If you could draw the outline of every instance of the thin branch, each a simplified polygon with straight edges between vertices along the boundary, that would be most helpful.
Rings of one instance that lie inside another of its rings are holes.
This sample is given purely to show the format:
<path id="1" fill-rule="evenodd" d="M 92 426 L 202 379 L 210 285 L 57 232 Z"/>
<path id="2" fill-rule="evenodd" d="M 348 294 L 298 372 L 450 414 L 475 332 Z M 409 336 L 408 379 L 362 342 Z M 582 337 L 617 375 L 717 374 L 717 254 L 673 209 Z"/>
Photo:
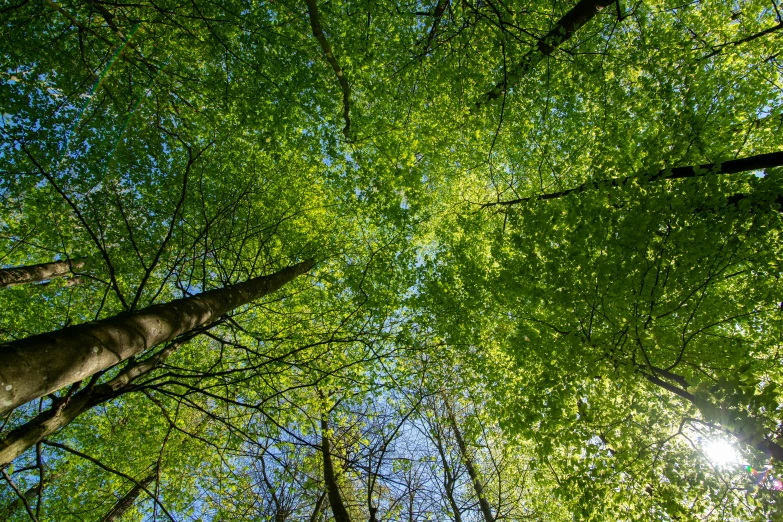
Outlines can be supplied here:
<path id="1" fill-rule="evenodd" d="M 155 495 L 141 482 L 134 479 L 128 475 L 120 471 L 106 465 L 94 458 L 70 447 L 59 443 L 47 440 L 43 440 L 42 443 L 46 445 L 60 449 L 73 454 L 91 462 L 104 470 L 119 476 L 131 482 L 149 495 L 152 500 L 156 503 L 172 522 L 177 522 Z"/>
<path id="2" fill-rule="evenodd" d="M 38 522 L 34 514 L 26 497 L 21 492 L 7 473 L 4 467 L 0 471 L 6 480 L 22 502 L 31 520 Z"/>

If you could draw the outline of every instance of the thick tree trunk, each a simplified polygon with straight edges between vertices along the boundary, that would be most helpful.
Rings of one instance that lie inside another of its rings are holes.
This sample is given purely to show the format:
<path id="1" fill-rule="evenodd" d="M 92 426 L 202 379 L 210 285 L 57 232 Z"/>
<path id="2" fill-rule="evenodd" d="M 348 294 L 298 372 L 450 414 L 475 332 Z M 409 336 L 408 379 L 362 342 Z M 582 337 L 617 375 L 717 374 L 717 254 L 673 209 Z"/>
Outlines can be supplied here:
<path id="1" fill-rule="evenodd" d="M 480 509 L 484 518 L 485 522 L 494 522 L 495 518 L 492 513 L 489 503 L 483 493 L 484 489 L 469 453 L 467 447 L 453 413 L 447 400 L 444 399 L 444 404 L 446 408 L 450 423 L 455 435 L 462 458 L 472 482 L 476 494 L 479 502 Z"/>
<path id="2" fill-rule="evenodd" d="M 84 412 L 102 403 L 115 398 L 129 390 L 132 381 L 148 373 L 174 353 L 180 346 L 190 339 L 186 338 L 172 343 L 155 355 L 144 360 L 131 364 L 110 381 L 92 388 L 87 388 L 66 399 L 62 400 L 22 425 L 8 432 L 0 441 L 0 468 L 7 466 L 25 451 L 52 434 L 62 429 Z"/>
<path id="3" fill-rule="evenodd" d="M 113 522 L 120 518 L 128 509 L 132 507 L 134 503 L 145 487 L 155 479 L 156 473 L 152 473 L 144 478 L 137 484 L 122 498 L 117 502 L 110 512 L 105 515 L 101 520 L 101 522 Z"/>
<path id="4" fill-rule="evenodd" d="M 206 291 L 198 295 L 148 307 L 137 312 L 120 314 L 113 317 L 15 341 L 0 346 L 0 413 L 6 412 L 22 404 L 84 379 L 155 346 L 172 340 L 199 327 L 213 322 L 228 312 L 277 290 L 296 277 L 309 271 L 315 264 L 310 259 L 274 273 L 221 289 Z"/>
<path id="5" fill-rule="evenodd" d="M 732 174 L 783 166 L 783 152 L 775 152 L 736 159 L 717 164 L 705 164 L 697 166 L 686 166 L 660 170 L 646 179 L 650 182 L 671 179 L 693 178 L 708 175 Z M 516 205 L 535 201 L 561 198 L 576 193 L 598 189 L 623 186 L 634 178 L 626 177 L 624 178 L 614 178 L 590 182 L 562 191 L 506 201 L 501 201 L 483 204 L 483 207 Z M 776 204 L 783 209 L 783 197 L 779 196 Z M 731 197 L 738 200 L 746 197 L 741 195 Z"/>
<path id="6" fill-rule="evenodd" d="M 605 7 L 612 4 L 613 0 L 581 0 L 555 24 L 549 32 L 532 48 L 527 52 L 516 66 L 506 71 L 504 79 L 500 81 L 476 102 L 476 108 L 480 108 L 484 104 L 500 97 L 518 82 L 523 76 L 527 74 L 546 57 L 550 55 L 563 43 L 568 40 L 584 25 Z"/>
<path id="7" fill-rule="evenodd" d="M 64 260 L 34 265 L 0 269 L 0 288 L 36 282 L 40 282 L 71 275 L 73 270 L 78 269 L 83 267 L 85 263 L 83 260 Z"/>
<path id="8" fill-rule="evenodd" d="M 352 522 L 341 495 L 337 481 L 331 456 L 330 444 L 328 434 L 328 424 L 326 418 L 322 417 L 321 421 L 322 437 L 321 449 L 323 462 L 323 471 L 327 494 L 329 502 L 335 521 L 336 522 Z"/>

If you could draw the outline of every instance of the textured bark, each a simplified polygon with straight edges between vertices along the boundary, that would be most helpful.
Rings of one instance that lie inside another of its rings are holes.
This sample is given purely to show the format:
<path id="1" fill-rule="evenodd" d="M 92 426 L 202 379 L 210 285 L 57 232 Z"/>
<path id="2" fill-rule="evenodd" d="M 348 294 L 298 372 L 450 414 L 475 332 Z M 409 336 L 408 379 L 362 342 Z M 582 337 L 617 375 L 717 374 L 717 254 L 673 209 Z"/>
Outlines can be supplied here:
<path id="1" fill-rule="evenodd" d="M 324 34 L 320 24 L 320 18 L 317 6 L 316 0 L 304 0 L 307 6 L 310 23 L 313 34 L 319 43 L 325 55 L 327 61 L 331 66 L 337 76 L 343 95 L 343 116 L 345 123 L 343 133 L 346 139 L 350 139 L 350 87 L 343 71 L 334 55 L 329 43 Z"/>
<path id="2" fill-rule="evenodd" d="M 705 421 L 718 427 L 731 434 L 743 443 L 753 447 L 769 455 L 779 461 L 783 462 L 783 447 L 763 436 L 763 427 L 757 426 L 753 419 L 745 413 L 737 410 L 731 410 L 711 403 L 703 398 L 690 393 L 686 390 L 667 382 L 655 375 L 642 371 L 642 375 L 650 382 L 679 396 L 696 406 Z M 682 377 L 677 376 L 681 383 L 685 381 Z"/>
<path id="3" fill-rule="evenodd" d="M 179 347 L 191 338 L 187 338 L 172 343 L 155 355 L 144 360 L 129 365 L 114 378 L 103 384 L 83 390 L 70 397 L 53 404 L 52 408 L 39 414 L 24 424 L 8 432 L 0 441 L 0 468 L 7 466 L 25 451 L 66 426 L 84 412 L 102 403 L 115 398 L 128 391 L 132 381 L 148 373 L 174 353 Z"/>
<path id="4" fill-rule="evenodd" d="M 0 269 L 0 287 L 7 287 L 29 283 L 40 282 L 71 275 L 73 270 L 78 269 L 83 267 L 85 263 L 83 260 L 63 260 L 58 261 L 34 265 Z"/>
<path id="5" fill-rule="evenodd" d="M 584 25 L 605 7 L 612 4 L 614 0 L 580 0 L 572 9 L 559 19 L 549 32 L 532 48 L 528 51 L 514 68 L 507 71 L 504 79 L 500 81 L 476 102 L 476 108 L 501 96 L 546 57 L 550 55 L 563 43 L 568 40 Z"/>
<path id="6" fill-rule="evenodd" d="M 322 437 L 321 451 L 322 453 L 324 478 L 328 498 L 335 522 L 350 522 L 351 520 L 341 495 L 337 481 L 331 456 L 330 442 L 328 435 L 328 424 L 326 418 L 322 417 L 321 421 Z"/>
<path id="7" fill-rule="evenodd" d="M 172 340 L 197 328 L 213 322 L 228 312 L 277 290 L 294 278 L 309 271 L 315 264 L 309 259 L 275 273 L 221 289 L 207 291 L 197 295 L 149 307 L 133 313 L 123 313 L 113 317 L 15 341 L 0 346 L 0 413 L 8 411 L 22 404 L 84 379 L 155 346 Z"/>
<path id="8" fill-rule="evenodd" d="M 731 174 L 776 167 L 783 166 L 783 151 L 740 158 L 720 163 L 695 166 L 686 166 L 660 170 L 646 179 L 650 182 L 672 179 L 694 178 L 703 176 Z M 623 186 L 635 178 L 630 177 L 614 178 L 585 183 L 570 189 L 541 195 L 483 204 L 483 207 L 516 205 L 535 201 L 561 198 L 576 193 L 605 188 Z"/>
<path id="9" fill-rule="evenodd" d="M 462 458 L 472 482 L 476 494 L 479 501 L 479 505 L 485 522 L 494 522 L 495 518 L 492 514 L 491 508 L 486 498 L 483 494 L 483 486 L 468 451 L 467 446 L 462 436 L 461 432 L 448 402 L 444 400 L 445 405 L 450 423 L 455 435 Z"/>
<path id="10" fill-rule="evenodd" d="M 113 522 L 121 517 L 134 503 L 145 487 L 153 481 L 156 476 L 155 472 L 144 478 L 137 484 L 122 498 L 117 502 L 110 512 L 105 515 L 101 520 L 101 522 Z"/>

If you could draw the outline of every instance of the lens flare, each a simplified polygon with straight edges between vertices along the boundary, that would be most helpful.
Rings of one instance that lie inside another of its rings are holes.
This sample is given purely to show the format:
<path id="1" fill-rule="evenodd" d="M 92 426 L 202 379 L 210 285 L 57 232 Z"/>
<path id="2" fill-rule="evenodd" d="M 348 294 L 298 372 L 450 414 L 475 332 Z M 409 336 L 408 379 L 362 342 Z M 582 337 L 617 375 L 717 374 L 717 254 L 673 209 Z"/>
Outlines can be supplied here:
<path id="1" fill-rule="evenodd" d="M 718 466 L 731 466 L 740 464 L 740 456 L 736 448 L 730 442 L 723 440 L 712 440 L 704 442 L 702 449 L 705 456 L 714 464 Z"/>

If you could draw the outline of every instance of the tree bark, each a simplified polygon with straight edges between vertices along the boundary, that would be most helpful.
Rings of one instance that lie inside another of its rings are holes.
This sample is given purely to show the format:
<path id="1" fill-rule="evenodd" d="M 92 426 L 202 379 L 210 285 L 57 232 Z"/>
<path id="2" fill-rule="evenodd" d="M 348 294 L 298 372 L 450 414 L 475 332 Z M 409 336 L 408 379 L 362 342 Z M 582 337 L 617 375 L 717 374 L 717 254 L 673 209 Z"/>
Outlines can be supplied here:
<path id="1" fill-rule="evenodd" d="M 509 88 L 514 86 L 523 76 L 527 74 L 546 57 L 550 55 L 563 43 L 568 40 L 584 25 L 588 22 L 599 12 L 604 8 L 612 4 L 615 0 L 580 0 L 572 9 L 559 19 L 549 32 L 530 49 L 513 69 L 507 71 L 504 79 L 500 81 L 486 93 L 479 98 L 475 105 L 478 110 L 482 105 L 502 96 Z"/>
<path id="2" fill-rule="evenodd" d="M 102 403 L 113 399 L 130 390 L 131 383 L 136 379 L 148 373 L 174 353 L 180 346 L 192 338 L 193 336 L 172 343 L 155 355 L 127 366 L 115 377 L 109 381 L 93 388 L 86 388 L 69 398 L 64 398 L 52 405 L 50 409 L 39 414 L 24 424 L 8 432 L 0 441 L 0 468 L 7 466 L 25 451 L 52 434 L 62 429 L 84 412 Z"/>
<path id="3" fill-rule="evenodd" d="M 105 515 L 101 520 L 101 522 L 114 522 L 126 512 L 134 503 L 145 487 L 155 479 L 156 473 L 152 473 L 144 478 L 137 484 L 122 498 L 117 502 L 110 512 Z"/>
<path id="4" fill-rule="evenodd" d="M 84 379 L 155 346 L 172 340 L 197 328 L 213 322 L 228 312 L 277 290 L 296 277 L 309 271 L 314 265 L 313 261 L 307 260 L 274 273 L 221 289 L 207 291 L 197 295 L 149 307 L 136 312 L 124 313 L 99 321 L 68 327 L 61 330 L 17 340 L 0 346 L 0 413 L 6 412 L 22 404 Z"/>
<path id="5" fill-rule="evenodd" d="M 733 174 L 750 171 L 783 166 L 783 152 L 774 152 L 726 161 L 722 163 L 706 164 L 695 166 L 686 166 L 661 170 L 646 179 L 649 182 L 671 179 L 691 178 L 711 175 Z M 486 203 L 481 207 L 504 206 L 522 204 L 534 201 L 556 199 L 577 193 L 604 188 L 623 186 L 633 179 L 631 176 L 623 178 L 614 178 L 585 183 L 567 190 L 535 196 L 505 201 Z M 783 206 L 783 197 L 779 197 L 776 203 Z"/>
<path id="6" fill-rule="evenodd" d="M 34 265 L 0 269 L 0 288 L 30 283 L 45 281 L 66 276 L 71 275 L 73 270 L 84 267 L 85 261 L 81 260 L 62 260 Z"/>
<path id="7" fill-rule="evenodd" d="M 484 489 L 469 453 L 465 442 L 460 431 L 454 415 L 447 400 L 444 399 L 444 403 L 450 423 L 455 435 L 459 449 L 471 480 L 476 494 L 478 498 L 480 509 L 484 518 L 485 522 L 494 522 L 495 518 L 492 514 L 491 508 L 486 498 L 483 494 Z"/>
<path id="8" fill-rule="evenodd" d="M 307 6 L 310 23 L 313 34 L 319 43 L 325 55 L 327 61 L 330 65 L 337 76 L 343 95 L 343 116 L 345 123 L 343 133 L 346 139 L 350 139 L 350 88 L 347 79 L 334 54 L 324 34 L 320 24 L 320 18 L 317 6 L 316 0 L 304 0 Z"/>
<path id="9" fill-rule="evenodd" d="M 321 417 L 322 440 L 321 449 L 323 461 L 323 470 L 328 499 L 335 521 L 336 522 L 352 522 L 343 500 L 338 486 L 331 455 L 330 444 L 328 434 L 328 425 L 326 417 Z"/>

